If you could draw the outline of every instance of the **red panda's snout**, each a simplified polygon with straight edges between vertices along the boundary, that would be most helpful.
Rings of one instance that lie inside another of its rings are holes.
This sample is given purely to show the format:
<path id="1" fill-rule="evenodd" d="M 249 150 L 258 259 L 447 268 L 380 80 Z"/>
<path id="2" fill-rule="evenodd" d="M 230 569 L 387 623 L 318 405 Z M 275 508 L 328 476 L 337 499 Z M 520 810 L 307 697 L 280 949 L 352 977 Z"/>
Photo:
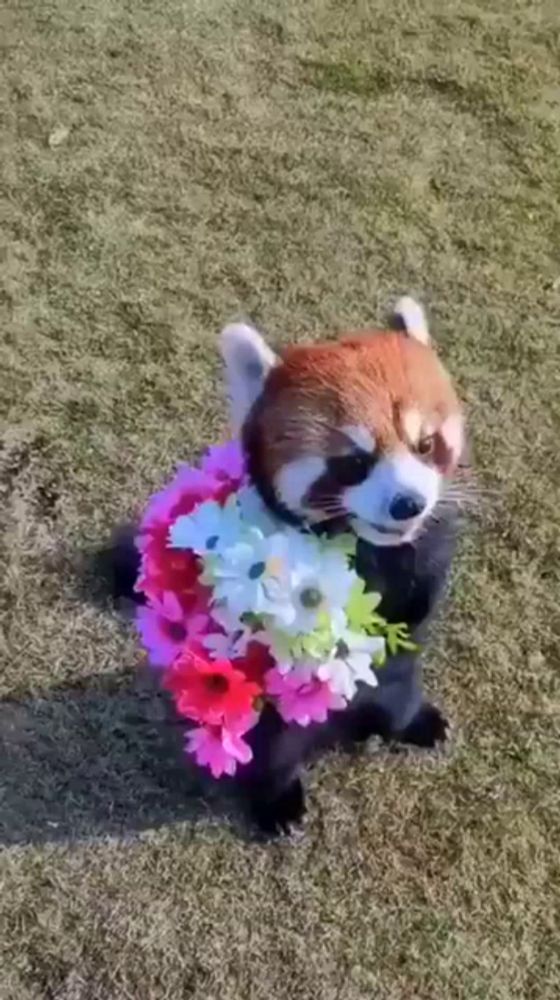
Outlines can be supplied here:
<path id="1" fill-rule="evenodd" d="M 286 517 L 312 524 L 340 517 L 361 536 L 378 545 L 396 545 L 412 538 L 437 504 L 456 467 L 463 448 L 463 421 L 460 406 L 449 378 L 430 344 L 423 313 L 411 299 L 401 301 L 397 311 L 405 332 L 387 331 L 346 338 L 336 342 L 288 348 L 279 359 L 255 331 L 242 325 L 226 328 L 222 336 L 222 348 L 228 371 L 233 420 L 244 441 L 252 477 L 268 505 Z"/>

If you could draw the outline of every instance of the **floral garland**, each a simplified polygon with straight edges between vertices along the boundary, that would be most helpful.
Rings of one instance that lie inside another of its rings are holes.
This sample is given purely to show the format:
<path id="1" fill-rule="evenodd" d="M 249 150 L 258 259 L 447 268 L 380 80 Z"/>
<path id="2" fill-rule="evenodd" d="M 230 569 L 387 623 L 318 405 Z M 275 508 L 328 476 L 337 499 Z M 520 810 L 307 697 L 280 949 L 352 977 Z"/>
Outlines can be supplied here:
<path id="1" fill-rule="evenodd" d="M 146 599 L 137 614 L 138 630 L 152 666 L 161 670 L 163 687 L 171 693 L 178 715 L 192 724 L 186 735 L 185 749 L 217 778 L 252 760 L 252 750 L 244 736 L 255 726 L 266 702 L 272 702 L 283 719 L 303 726 L 325 721 L 329 712 L 343 709 L 354 696 L 359 683 L 377 686 L 373 665 L 382 666 L 387 653 L 401 647 L 412 648 L 405 625 L 389 625 L 377 612 L 380 595 L 365 592 L 365 585 L 354 570 L 356 539 L 349 534 L 328 540 L 284 525 L 273 519 L 248 481 L 241 449 L 237 441 L 210 448 L 198 468 L 184 465 L 168 487 L 152 497 L 142 521 L 137 543 L 142 559 L 136 588 Z"/>

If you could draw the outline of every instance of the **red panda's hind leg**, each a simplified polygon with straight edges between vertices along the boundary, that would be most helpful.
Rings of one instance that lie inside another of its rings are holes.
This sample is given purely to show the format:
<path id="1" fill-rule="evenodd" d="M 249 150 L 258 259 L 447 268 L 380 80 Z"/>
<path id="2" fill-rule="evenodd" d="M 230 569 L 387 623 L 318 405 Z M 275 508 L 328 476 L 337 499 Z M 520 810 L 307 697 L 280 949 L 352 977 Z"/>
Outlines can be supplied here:
<path id="1" fill-rule="evenodd" d="M 432 749 L 447 739 L 449 723 L 438 707 L 426 701 L 403 732 L 398 736 L 399 742 L 428 749 Z"/>
<path id="2" fill-rule="evenodd" d="M 306 811 L 305 796 L 302 780 L 297 776 L 292 778 L 289 784 L 276 790 L 273 795 L 266 794 L 263 788 L 260 794 L 251 796 L 251 809 L 252 819 L 261 833 L 266 837 L 286 836 L 293 835 L 301 826 Z"/>

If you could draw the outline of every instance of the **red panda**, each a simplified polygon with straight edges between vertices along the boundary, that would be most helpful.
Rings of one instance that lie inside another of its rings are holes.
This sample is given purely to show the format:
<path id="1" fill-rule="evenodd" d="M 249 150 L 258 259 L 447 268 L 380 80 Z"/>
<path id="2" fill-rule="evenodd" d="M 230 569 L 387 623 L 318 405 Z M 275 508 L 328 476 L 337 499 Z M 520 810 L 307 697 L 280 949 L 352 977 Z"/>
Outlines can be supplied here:
<path id="1" fill-rule="evenodd" d="M 281 518 L 308 531 L 354 530 L 358 538 L 357 569 L 369 588 L 382 593 L 381 613 L 392 621 L 406 621 L 416 642 L 424 642 L 427 626 L 443 588 L 453 552 L 456 529 L 456 509 L 445 498 L 464 449 L 464 422 L 461 406 L 450 378 L 432 346 L 423 309 L 407 296 L 394 309 L 398 328 L 343 336 L 339 341 L 289 347 L 278 357 L 255 330 L 243 324 L 228 325 L 221 335 L 234 430 L 241 435 L 251 477 L 266 504 Z M 341 740 L 363 740 L 372 735 L 430 748 L 446 738 L 447 720 L 423 695 L 419 654 L 405 651 L 391 657 L 378 673 L 378 687 L 361 686 L 358 694 L 344 712 L 334 713 L 325 724 L 306 727 L 285 724 L 270 707 L 253 731 L 254 758 L 245 778 L 254 819 L 266 834 L 287 832 L 300 822 L 306 807 L 300 773 L 303 762 L 320 747 Z"/>
<path id="2" fill-rule="evenodd" d="M 290 347 L 277 358 L 253 329 L 243 325 L 228 326 L 222 333 L 222 351 L 226 362 L 234 422 L 242 430 L 252 475 L 268 503 L 288 519 L 316 524 L 334 517 L 346 518 L 358 535 L 377 545 L 392 545 L 411 540 L 434 508 L 453 474 L 463 448 L 463 423 L 460 405 L 450 380 L 431 345 L 423 312 L 414 301 L 405 297 L 396 308 L 406 332 L 388 331 L 346 336 L 337 342 Z"/>
<path id="3" fill-rule="evenodd" d="M 277 356 L 254 329 L 241 323 L 226 327 L 221 336 L 234 431 L 241 436 L 252 480 L 266 503 L 281 519 L 315 532 L 353 529 L 358 538 L 356 569 L 370 589 L 382 594 L 380 613 L 390 621 L 406 623 L 416 644 L 424 644 L 428 625 L 442 593 L 453 554 L 457 520 L 451 485 L 464 449 L 464 422 L 461 406 L 450 379 L 431 344 L 424 312 L 413 300 L 404 297 L 394 309 L 399 328 L 344 336 L 338 341 L 290 347 Z M 249 735 L 254 758 L 242 774 L 253 817 L 261 831 L 271 836 L 288 831 L 299 824 L 306 809 L 301 773 L 304 762 L 319 749 L 337 742 L 360 741 L 376 735 L 386 740 L 432 748 L 446 737 L 447 722 L 438 708 L 425 699 L 422 687 L 422 668 L 419 652 L 402 650 L 377 671 L 378 687 L 362 686 L 346 710 L 332 713 L 326 723 L 306 727 L 285 723 L 270 705 Z M 133 596 L 139 556 L 128 533 L 113 546 L 114 596 Z"/>

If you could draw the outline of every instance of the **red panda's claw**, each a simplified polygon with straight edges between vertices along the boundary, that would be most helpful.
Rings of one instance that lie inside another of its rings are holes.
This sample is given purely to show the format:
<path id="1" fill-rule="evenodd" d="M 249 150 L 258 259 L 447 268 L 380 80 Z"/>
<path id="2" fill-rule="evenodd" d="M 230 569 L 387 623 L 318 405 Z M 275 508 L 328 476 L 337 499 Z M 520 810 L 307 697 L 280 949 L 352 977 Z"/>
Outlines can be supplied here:
<path id="1" fill-rule="evenodd" d="M 300 780 L 296 779 L 273 800 L 261 799 L 253 801 L 253 816 L 261 834 L 268 838 L 283 836 L 295 838 L 300 834 L 301 826 L 306 810 L 304 790 Z"/>

